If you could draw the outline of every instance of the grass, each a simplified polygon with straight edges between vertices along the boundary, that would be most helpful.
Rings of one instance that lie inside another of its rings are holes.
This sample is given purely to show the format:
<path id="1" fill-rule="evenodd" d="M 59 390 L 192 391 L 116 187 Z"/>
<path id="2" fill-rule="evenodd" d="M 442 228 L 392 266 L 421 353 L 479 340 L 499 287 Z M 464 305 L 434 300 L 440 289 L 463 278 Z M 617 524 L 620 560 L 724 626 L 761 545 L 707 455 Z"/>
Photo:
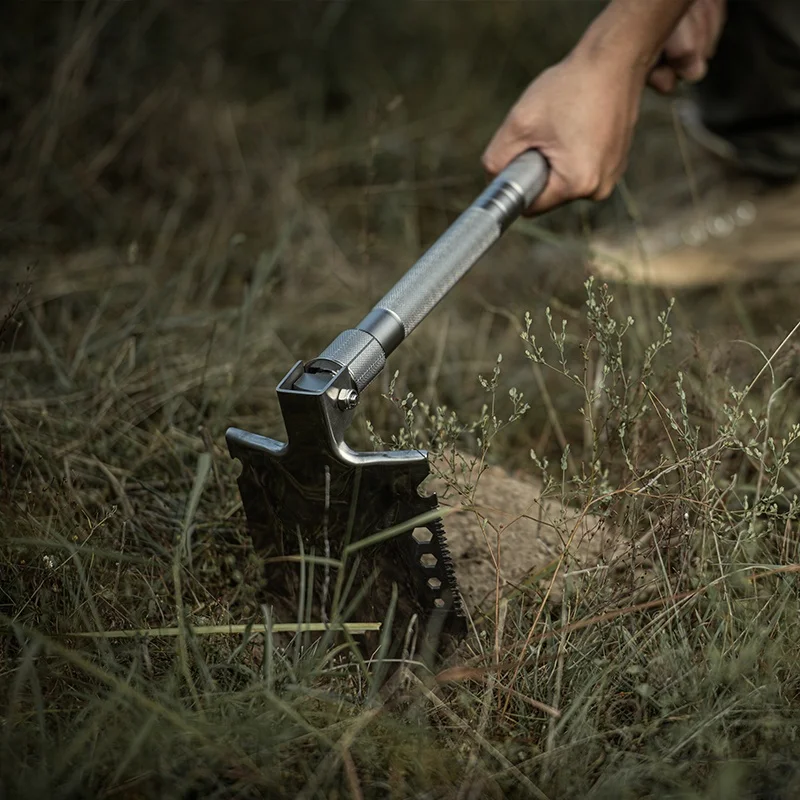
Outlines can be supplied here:
<path id="1" fill-rule="evenodd" d="M 352 441 L 428 444 L 541 476 L 543 492 L 605 519 L 604 533 L 625 555 L 606 569 L 573 575 L 560 605 L 544 602 L 552 575 L 534 579 L 481 614 L 456 655 L 431 672 L 408 653 L 402 669 L 391 672 L 385 647 L 367 660 L 355 644 L 291 630 L 299 611 L 272 602 L 263 561 L 247 537 L 223 430 L 229 425 L 280 436 L 274 386 L 297 358 L 313 356 L 402 273 L 479 189 L 478 150 L 530 71 L 556 56 L 583 21 L 570 4 L 509 4 L 501 14 L 482 4 L 417 4 L 392 12 L 345 5 L 200 14 L 182 5 L 124 6 L 64 4 L 45 26 L 19 15 L 12 45 L 37 54 L 2 106 L 14 136 L 2 141 L 6 308 L 0 316 L 0 688 L 0 793 L 5 797 L 676 797 L 794 797 L 798 789 L 798 599 L 797 490 L 796 309 L 774 286 L 678 298 L 587 283 L 569 249 L 550 254 L 558 274 L 530 265 L 532 241 L 577 237 L 584 226 L 619 214 L 616 202 L 518 225 L 403 347 L 366 398 Z M 630 177 L 632 191 L 652 181 L 653 152 L 673 153 L 670 170 L 681 170 L 667 113 L 648 105 Z M 548 48 L 531 54 L 523 31 L 534 24 L 554 31 Z"/>

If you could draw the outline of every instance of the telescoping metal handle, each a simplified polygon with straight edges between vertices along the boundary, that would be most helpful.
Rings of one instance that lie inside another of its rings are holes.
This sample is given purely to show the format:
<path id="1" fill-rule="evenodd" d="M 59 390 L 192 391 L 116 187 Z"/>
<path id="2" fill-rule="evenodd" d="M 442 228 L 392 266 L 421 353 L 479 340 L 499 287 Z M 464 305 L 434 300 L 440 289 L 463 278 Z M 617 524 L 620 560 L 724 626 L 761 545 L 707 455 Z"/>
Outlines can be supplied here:
<path id="1" fill-rule="evenodd" d="M 540 194 L 547 182 L 548 166 L 543 156 L 532 149 L 517 157 L 458 218 L 373 308 L 357 326 L 340 334 L 319 357 L 347 367 L 359 392 L 365 388 L 383 369 L 388 355 L 407 337 L 478 260 L 500 237 L 507 228 Z"/>

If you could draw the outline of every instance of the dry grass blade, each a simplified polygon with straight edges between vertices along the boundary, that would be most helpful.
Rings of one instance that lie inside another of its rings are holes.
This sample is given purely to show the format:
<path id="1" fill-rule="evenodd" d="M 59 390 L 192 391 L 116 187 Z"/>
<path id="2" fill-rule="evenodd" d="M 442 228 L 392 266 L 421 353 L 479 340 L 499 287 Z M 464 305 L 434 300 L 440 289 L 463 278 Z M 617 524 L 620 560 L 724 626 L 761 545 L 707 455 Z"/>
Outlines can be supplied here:
<path id="1" fill-rule="evenodd" d="M 414 675 L 413 680 L 422 694 L 430 703 L 434 710 L 444 715 L 445 718 L 459 730 L 465 733 L 477 743 L 487 754 L 496 759 L 504 768 L 509 770 L 524 788 L 533 796 L 542 800 L 547 800 L 547 795 L 543 792 L 525 775 L 515 768 L 498 750 L 476 731 L 472 730 L 471 726 L 454 712 Z"/>
<path id="2" fill-rule="evenodd" d="M 674 129 L 671 106 L 646 99 L 622 202 L 583 205 L 513 227 L 400 348 L 361 401 L 347 438 L 350 447 L 429 450 L 443 509 L 352 543 L 339 560 L 309 546 L 298 556 L 253 549 L 224 437 L 228 425 L 283 438 L 275 387 L 297 358 L 311 358 L 356 322 L 485 186 L 478 155 L 530 76 L 567 52 L 593 12 L 593 3 L 272 4 L 103 3 L 9 4 L 0 33 L 0 176 L 3 180 L 0 291 L 11 300 L 0 319 L 0 796 L 128 798 L 377 797 L 473 800 L 478 797 L 799 797 L 800 605 L 798 341 L 796 294 L 766 281 L 668 299 L 653 292 L 583 281 L 586 232 L 627 222 L 628 209 L 663 220 L 682 204 L 683 161 L 691 168 L 690 195 L 702 194 L 704 173 Z M 394 536 L 450 513 L 446 527 L 471 614 L 470 634 L 432 670 L 414 623 L 395 640 L 391 614 L 407 587 L 386 588 L 386 612 L 355 624 L 344 600 L 366 592 L 351 565 Z"/>
<path id="3" fill-rule="evenodd" d="M 354 635 L 371 632 L 380 631 L 382 623 L 275 623 L 270 626 L 270 631 L 275 634 L 285 633 L 324 632 L 330 630 L 341 630 Z M 86 631 L 60 634 L 66 638 L 141 638 L 174 637 L 184 635 L 184 629 L 177 627 L 172 628 L 155 628 L 126 630 Z M 193 626 L 189 629 L 192 635 L 202 636 L 221 635 L 232 635 L 239 636 L 246 633 L 253 635 L 263 633 L 251 624 L 231 624 L 211 626 Z"/>

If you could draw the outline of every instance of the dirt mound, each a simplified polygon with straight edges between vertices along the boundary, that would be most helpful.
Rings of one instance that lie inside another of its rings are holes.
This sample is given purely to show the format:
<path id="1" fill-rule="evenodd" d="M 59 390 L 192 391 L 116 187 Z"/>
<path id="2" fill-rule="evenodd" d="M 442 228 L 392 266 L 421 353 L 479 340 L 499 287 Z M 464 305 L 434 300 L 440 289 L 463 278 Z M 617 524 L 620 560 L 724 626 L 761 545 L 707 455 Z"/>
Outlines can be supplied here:
<path id="1" fill-rule="evenodd" d="M 524 474 L 512 475 L 496 465 L 481 469 L 477 461 L 466 456 L 458 459 L 465 467 L 458 470 L 455 482 L 439 477 L 431 482 L 430 489 L 438 491 L 443 506 L 468 506 L 463 510 L 450 514 L 445 520 L 449 544 L 455 561 L 461 589 L 471 612 L 492 605 L 498 593 L 504 595 L 519 590 L 532 591 L 543 597 L 549 592 L 549 598 L 558 602 L 563 591 L 565 579 L 606 569 L 606 565 L 618 556 L 619 543 L 601 518 L 576 507 L 569 507 L 553 496 L 543 497 L 543 483 L 533 476 Z M 452 474 L 452 463 L 436 463 L 443 475 Z"/>

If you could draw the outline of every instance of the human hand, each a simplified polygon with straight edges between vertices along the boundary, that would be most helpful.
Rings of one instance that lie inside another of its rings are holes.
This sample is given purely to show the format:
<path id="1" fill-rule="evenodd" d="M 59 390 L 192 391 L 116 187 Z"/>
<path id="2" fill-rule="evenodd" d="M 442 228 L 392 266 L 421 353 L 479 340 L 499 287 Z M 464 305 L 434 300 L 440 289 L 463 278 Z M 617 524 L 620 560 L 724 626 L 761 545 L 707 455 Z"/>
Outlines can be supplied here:
<path id="1" fill-rule="evenodd" d="M 609 196 L 625 169 L 631 141 L 645 84 L 646 68 L 639 72 L 631 66 L 607 59 L 593 60 L 583 53 L 576 53 L 543 72 L 524 92 L 493 137 L 483 156 L 483 164 L 489 175 L 497 175 L 516 155 L 533 148 L 539 150 L 549 163 L 550 175 L 546 187 L 527 213 L 540 213 L 575 199 L 585 198 L 600 200 Z"/>
<path id="2" fill-rule="evenodd" d="M 699 81 L 706 75 L 708 62 L 714 55 L 726 19 L 726 0 L 695 0 L 681 19 L 664 46 L 660 61 L 651 72 L 648 81 L 649 85 L 661 94 L 671 94 L 681 80 L 692 83 Z"/>

